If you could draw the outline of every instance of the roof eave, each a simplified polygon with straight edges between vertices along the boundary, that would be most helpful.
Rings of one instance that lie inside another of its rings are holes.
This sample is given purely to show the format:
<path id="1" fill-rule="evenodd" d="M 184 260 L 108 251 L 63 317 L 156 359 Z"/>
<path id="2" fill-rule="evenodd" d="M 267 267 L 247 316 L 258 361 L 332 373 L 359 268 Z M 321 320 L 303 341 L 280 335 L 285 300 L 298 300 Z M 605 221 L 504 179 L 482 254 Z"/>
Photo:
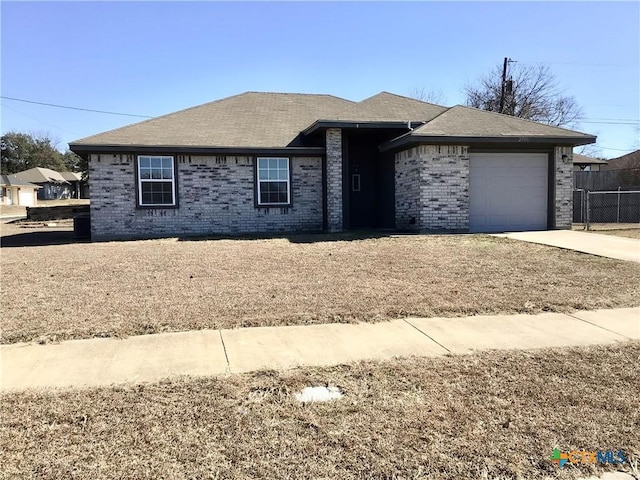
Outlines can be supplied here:
<path id="1" fill-rule="evenodd" d="M 353 121 L 331 120 L 318 120 L 301 132 L 304 136 L 312 134 L 318 130 L 328 128 L 361 128 L 365 129 L 386 128 L 418 128 L 426 123 L 422 120 L 392 121 Z"/>
<path id="2" fill-rule="evenodd" d="M 325 151 L 324 147 L 242 147 L 220 146 L 216 147 L 196 146 L 164 145 L 99 145 L 77 144 L 72 144 L 69 145 L 70 150 L 77 154 L 104 153 L 141 154 L 165 153 L 184 154 L 205 154 L 222 155 L 227 154 L 246 155 L 267 154 L 280 155 L 312 155 L 314 156 L 323 155 Z"/>
<path id="3" fill-rule="evenodd" d="M 434 136 L 412 135 L 409 133 L 380 145 L 380 151 L 386 151 L 405 146 L 421 144 L 463 144 L 467 145 L 471 144 L 512 145 L 516 144 L 525 147 L 529 145 L 535 146 L 550 145 L 577 146 L 591 144 L 596 142 L 596 136 L 580 137 L 554 137 L 520 136 L 481 137 L 473 136 L 452 136 L 440 135 Z"/>

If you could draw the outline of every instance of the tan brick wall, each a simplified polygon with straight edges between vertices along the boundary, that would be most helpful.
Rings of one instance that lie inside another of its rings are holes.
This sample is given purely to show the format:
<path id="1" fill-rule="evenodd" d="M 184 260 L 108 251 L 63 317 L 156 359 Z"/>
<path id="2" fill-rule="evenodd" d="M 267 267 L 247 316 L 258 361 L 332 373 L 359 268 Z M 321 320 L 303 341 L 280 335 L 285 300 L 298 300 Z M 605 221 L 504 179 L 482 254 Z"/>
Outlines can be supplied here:
<path id="1" fill-rule="evenodd" d="M 421 209 L 420 186 L 421 177 L 420 173 L 421 165 L 421 159 L 418 153 L 418 148 L 413 148 L 395 154 L 395 221 L 397 229 L 402 230 L 419 231 L 421 227 Z"/>
<path id="2" fill-rule="evenodd" d="M 554 228 L 559 229 L 571 229 L 573 216 L 573 151 L 572 147 L 555 147 L 554 152 L 554 159 L 555 211 L 555 223 Z"/>
<path id="3" fill-rule="evenodd" d="M 282 232 L 321 231 L 323 222 L 322 199 L 322 162 L 320 157 L 291 157 L 292 177 L 292 208 L 256 208 L 254 201 L 254 173 L 253 158 L 245 156 L 177 156 L 177 194 L 179 206 L 175 208 L 136 208 L 135 155 L 93 154 L 90 160 L 92 239 L 97 240 L 221 234 L 237 234 L 257 232 Z"/>
<path id="4" fill-rule="evenodd" d="M 468 146 L 421 145 L 396 154 L 396 228 L 423 231 L 436 231 L 443 230 L 450 231 L 469 230 L 469 159 Z M 413 218 L 415 223 L 411 224 Z"/>
<path id="5" fill-rule="evenodd" d="M 329 128 L 326 132 L 326 153 L 327 175 L 327 207 L 328 229 L 332 232 L 343 230 L 343 194 L 342 190 L 343 182 L 343 176 L 342 135 L 342 130 L 337 128 Z"/>

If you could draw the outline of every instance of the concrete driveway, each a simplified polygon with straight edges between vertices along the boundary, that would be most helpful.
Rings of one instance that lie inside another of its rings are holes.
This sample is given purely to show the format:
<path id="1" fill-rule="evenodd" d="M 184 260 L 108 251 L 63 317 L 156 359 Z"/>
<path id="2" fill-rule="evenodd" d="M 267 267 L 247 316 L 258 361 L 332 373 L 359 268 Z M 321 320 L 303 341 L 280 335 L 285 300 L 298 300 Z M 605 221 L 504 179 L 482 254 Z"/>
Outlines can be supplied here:
<path id="1" fill-rule="evenodd" d="M 494 234 L 494 236 L 507 238 L 546 245 L 621 260 L 640 262 L 640 240 L 615 236 L 568 230 L 553 230 L 549 231 L 518 232 L 499 234 Z"/>

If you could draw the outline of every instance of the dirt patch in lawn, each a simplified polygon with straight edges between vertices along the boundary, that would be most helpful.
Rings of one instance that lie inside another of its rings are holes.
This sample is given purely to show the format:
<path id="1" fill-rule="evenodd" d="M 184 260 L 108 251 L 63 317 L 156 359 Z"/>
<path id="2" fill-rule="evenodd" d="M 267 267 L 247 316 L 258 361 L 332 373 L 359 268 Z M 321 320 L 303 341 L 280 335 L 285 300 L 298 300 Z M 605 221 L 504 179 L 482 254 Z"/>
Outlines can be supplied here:
<path id="1" fill-rule="evenodd" d="M 304 236 L 287 239 L 177 241 L 176 239 L 3 248 L 1 257 L 3 309 L 2 322 L 2 342 L 128 335 L 193 329 L 387 320 L 408 315 L 429 317 L 503 313 L 523 313 L 634 306 L 640 304 L 640 265 L 484 235 L 356 237 L 344 236 Z"/>
<path id="2" fill-rule="evenodd" d="M 199 380 L 187 379 L 138 386 L 46 393 L 5 394 L 0 405 L 0 448 L 3 453 L 3 478 L 91 478 L 95 480 L 117 478 L 228 478 L 232 479 L 323 478 L 359 479 L 363 478 L 496 479 L 580 478 L 615 470 L 630 471 L 632 465 L 567 465 L 561 468 L 549 460 L 555 447 L 562 451 L 624 450 L 633 462 L 640 453 L 640 384 L 636 368 L 640 352 L 640 342 L 601 347 L 512 352 L 491 352 L 459 357 L 419 358 L 351 364 L 332 368 L 305 368 L 281 373 L 270 371 Z M 343 398 L 325 403 L 299 404 L 294 394 L 308 385 L 336 385 L 346 394 Z"/>

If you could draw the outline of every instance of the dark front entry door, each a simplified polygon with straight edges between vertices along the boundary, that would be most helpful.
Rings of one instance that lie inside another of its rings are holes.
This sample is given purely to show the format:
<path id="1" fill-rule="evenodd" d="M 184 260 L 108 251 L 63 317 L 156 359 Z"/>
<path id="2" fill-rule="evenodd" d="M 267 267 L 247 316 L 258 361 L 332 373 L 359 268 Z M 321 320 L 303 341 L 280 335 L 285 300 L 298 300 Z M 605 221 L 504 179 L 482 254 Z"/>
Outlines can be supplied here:
<path id="1" fill-rule="evenodd" d="M 386 228 L 395 228 L 395 203 L 394 158 L 393 154 L 381 153 L 378 146 L 389 138 L 397 137 L 398 132 L 348 132 L 347 137 L 347 168 L 348 176 L 344 180 L 344 189 L 348 194 L 345 198 L 347 202 L 347 227 L 351 229 Z"/>
<path id="2" fill-rule="evenodd" d="M 370 228 L 375 226 L 375 167 L 375 163 L 370 161 L 352 163 L 349 170 L 350 206 L 349 210 L 350 228 Z"/>

